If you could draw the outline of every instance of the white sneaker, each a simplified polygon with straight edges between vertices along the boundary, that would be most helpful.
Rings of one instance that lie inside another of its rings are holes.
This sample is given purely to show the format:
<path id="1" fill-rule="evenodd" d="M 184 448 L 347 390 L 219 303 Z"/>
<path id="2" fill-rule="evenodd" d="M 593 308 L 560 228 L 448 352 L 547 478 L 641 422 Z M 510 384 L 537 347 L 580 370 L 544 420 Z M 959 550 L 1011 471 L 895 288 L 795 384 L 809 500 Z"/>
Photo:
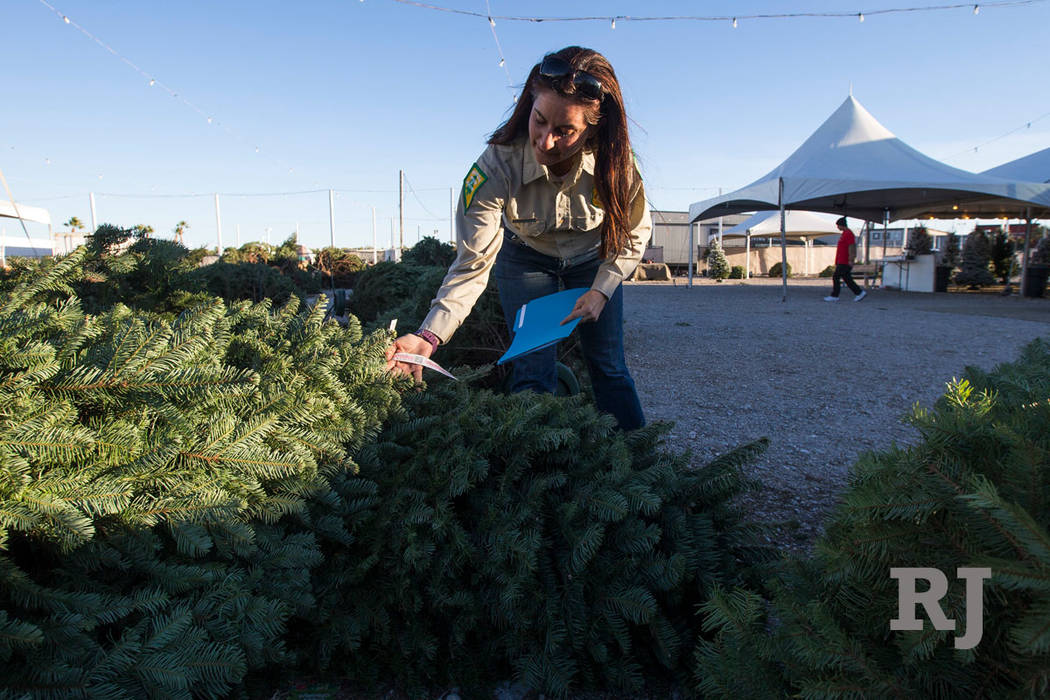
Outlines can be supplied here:
<path id="1" fill-rule="evenodd" d="M 867 292 L 866 290 L 862 290 L 860 294 L 855 297 L 854 301 L 857 302 L 861 301 L 863 299 L 867 296 Z"/>
<path id="2" fill-rule="evenodd" d="M 827 296 L 822 299 L 826 302 L 835 302 L 839 301 L 839 297 L 833 296 Z"/>

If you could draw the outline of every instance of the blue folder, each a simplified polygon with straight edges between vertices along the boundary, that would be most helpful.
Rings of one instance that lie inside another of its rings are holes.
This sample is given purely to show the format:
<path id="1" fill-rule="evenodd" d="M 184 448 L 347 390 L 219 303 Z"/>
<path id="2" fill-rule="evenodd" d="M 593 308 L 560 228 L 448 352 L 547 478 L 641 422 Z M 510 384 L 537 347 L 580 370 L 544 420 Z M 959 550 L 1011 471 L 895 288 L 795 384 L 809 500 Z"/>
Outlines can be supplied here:
<path id="1" fill-rule="evenodd" d="M 580 321 L 579 317 L 564 325 L 558 325 L 572 311 L 577 301 L 588 289 L 578 288 L 564 291 L 538 298 L 522 306 L 515 319 L 514 328 L 515 334 L 510 347 L 496 364 L 502 364 L 517 357 L 553 344 L 569 336 Z"/>

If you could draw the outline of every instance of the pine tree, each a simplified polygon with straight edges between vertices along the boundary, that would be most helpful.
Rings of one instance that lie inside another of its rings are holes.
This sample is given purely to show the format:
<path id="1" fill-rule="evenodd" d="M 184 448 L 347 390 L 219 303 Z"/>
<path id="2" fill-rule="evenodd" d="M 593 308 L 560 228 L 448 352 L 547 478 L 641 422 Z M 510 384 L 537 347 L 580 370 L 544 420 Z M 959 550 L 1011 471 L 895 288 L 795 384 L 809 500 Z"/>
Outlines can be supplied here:
<path id="1" fill-rule="evenodd" d="M 710 245 L 710 249 L 708 259 L 708 268 L 710 277 L 719 281 L 728 278 L 730 273 L 730 267 L 726 256 L 718 238 L 713 238 Z"/>
<path id="2" fill-rule="evenodd" d="M 955 283 L 962 285 L 968 285 L 972 290 L 981 286 L 994 284 L 995 280 L 988 268 L 991 256 L 990 244 L 986 235 L 977 229 L 967 235 L 962 250 L 962 260 L 960 269 L 956 274 Z"/>
<path id="3" fill-rule="evenodd" d="M 945 239 L 944 249 L 942 252 L 942 257 L 941 264 L 953 268 L 959 266 L 960 256 L 960 249 L 957 235 L 953 231 L 948 233 Z"/>
<path id="4" fill-rule="evenodd" d="M 287 619 L 316 605 L 310 572 L 324 562 L 319 537 L 349 536 L 338 513 L 343 507 L 333 483 L 344 483 L 356 467 L 348 455 L 371 437 L 398 402 L 381 357 L 389 336 L 378 334 L 364 340 L 356 323 L 346 330 L 324 320 L 323 304 L 301 312 L 296 299 L 274 312 L 267 303 L 229 307 L 214 299 L 169 321 L 118 304 L 97 316 L 85 315 L 69 290 L 86 254 L 81 250 L 0 296 L 0 594 L 0 674 L 9 693 L 138 697 L 157 695 L 219 697 L 241 684 L 248 674 L 295 664 L 299 650 L 284 646 Z"/>
<path id="5" fill-rule="evenodd" d="M 913 256 L 927 254 L 932 251 L 933 241 L 926 227 L 921 225 L 911 228 L 908 232 L 908 237 L 905 249 L 907 253 Z"/>
<path id="6" fill-rule="evenodd" d="M 1016 363 L 1004 364 L 989 374 L 971 367 L 931 410 L 916 409 L 911 419 L 923 436 L 920 444 L 865 456 L 855 467 L 849 491 L 812 560 L 786 562 L 765 596 L 742 588 L 714 596 L 705 606 L 705 627 L 715 632 L 715 640 L 700 642 L 695 659 L 698 688 L 709 697 L 1044 697 L 1050 689 L 1050 429 L 1050 344 L 1035 340 Z M 955 650 L 952 632 L 933 630 L 928 620 L 921 632 L 893 632 L 888 622 L 898 617 L 898 591 L 890 567 L 932 567 L 946 573 L 951 585 L 940 604 L 948 618 L 956 620 L 956 635 L 975 623 L 966 619 L 966 590 L 954 574 L 959 567 L 990 567 L 993 578 L 985 582 L 982 641 L 972 650 Z"/>
<path id="7" fill-rule="evenodd" d="M 374 495 L 382 503 L 355 532 L 358 539 L 337 570 L 340 584 L 319 586 L 344 603 L 321 606 L 334 612 L 311 637 L 344 642 L 317 655 L 356 677 L 392 678 L 418 696 L 433 688 L 454 686 L 479 693 L 512 676 L 534 690 L 560 697 L 585 688 L 655 689 L 685 677 L 697 605 L 709 587 L 749 581 L 750 569 L 766 553 L 730 502 L 746 485 L 737 468 L 764 448 L 764 443 L 746 446 L 696 471 L 688 469 L 683 458 L 659 450 L 660 437 L 670 426 L 653 426 L 625 435 L 614 430 L 612 420 L 581 401 L 526 393 L 507 396 L 468 388 L 466 374 L 459 383 L 435 381 L 426 392 L 406 397 L 407 422 L 390 424 L 378 441 L 357 455 L 363 477 L 378 484 Z"/>

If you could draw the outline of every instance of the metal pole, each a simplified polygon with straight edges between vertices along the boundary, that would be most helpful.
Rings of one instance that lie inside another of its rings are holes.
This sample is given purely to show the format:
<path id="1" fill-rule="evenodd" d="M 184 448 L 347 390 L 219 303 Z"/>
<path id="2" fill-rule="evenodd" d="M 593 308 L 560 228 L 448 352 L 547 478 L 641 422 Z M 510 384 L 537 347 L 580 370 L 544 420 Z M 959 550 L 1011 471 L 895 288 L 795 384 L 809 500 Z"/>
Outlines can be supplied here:
<path id="1" fill-rule="evenodd" d="M 784 187 L 783 179 L 779 177 L 778 200 L 780 212 L 780 225 L 782 258 L 782 286 L 783 290 L 782 297 L 782 302 L 786 302 L 787 286 L 787 271 L 786 248 L 786 213 L 783 199 Z"/>
<path id="2" fill-rule="evenodd" d="M 215 192 L 214 197 L 217 231 L 217 254 L 220 258 L 222 255 L 222 242 L 221 219 L 219 197 Z"/>
<path id="3" fill-rule="evenodd" d="M 694 259 L 696 246 L 695 245 L 694 223 L 691 220 L 688 224 L 689 230 L 689 243 L 688 266 L 688 286 L 692 288 L 693 284 Z"/>
<path id="4" fill-rule="evenodd" d="M 746 262 L 745 279 L 750 279 L 750 240 L 751 238 L 750 229 L 747 229 L 745 237 L 745 248 L 746 256 L 745 258 Z"/>
<path id="5" fill-rule="evenodd" d="M 404 211 L 404 179 L 403 170 L 399 170 L 399 238 L 400 248 L 404 249 L 404 219 L 403 215 Z"/>
<path id="6" fill-rule="evenodd" d="M 1023 298 L 1026 294 L 1027 278 L 1027 273 L 1029 257 L 1029 251 L 1031 228 L 1031 217 L 1030 208 L 1026 208 L 1025 212 L 1026 222 L 1024 245 L 1022 260 L 1021 281 L 1020 288 L 1021 292 L 1019 296 Z"/>
<path id="7" fill-rule="evenodd" d="M 331 265 L 335 257 L 330 254 L 335 253 L 335 193 L 330 188 L 328 191 L 328 237 L 329 251 L 328 262 L 329 266 L 328 271 L 328 281 L 332 288 L 332 310 L 335 311 L 335 265 Z"/>
<path id="8" fill-rule="evenodd" d="M 377 237 L 376 218 L 376 214 L 375 207 L 372 207 L 372 219 L 373 249 L 372 262 L 374 266 L 377 262 Z"/>
<path id="9" fill-rule="evenodd" d="M 450 229 L 450 243 L 455 246 L 455 234 L 454 219 L 455 201 L 454 188 L 450 188 L 450 213 L 449 217 Z"/>
<path id="10" fill-rule="evenodd" d="M 720 247 L 724 249 L 723 234 L 723 217 L 719 215 L 718 222 L 718 235 Z M 718 189 L 718 195 L 721 196 L 722 194 L 722 189 L 720 186 Z"/>
<path id="11" fill-rule="evenodd" d="M 93 234 L 97 230 L 97 226 L 96 207 L 94 194 L 92 191 L 89 195 L 89 201 L 91 216 L 91 230 Z"/>
<path id="12" fill-rule="evenodd" d="M 334 248 L 335 221 L 334 212 L 334 191 L 329 188 L 329 198 L 330 220 L 330 247 Z"/>

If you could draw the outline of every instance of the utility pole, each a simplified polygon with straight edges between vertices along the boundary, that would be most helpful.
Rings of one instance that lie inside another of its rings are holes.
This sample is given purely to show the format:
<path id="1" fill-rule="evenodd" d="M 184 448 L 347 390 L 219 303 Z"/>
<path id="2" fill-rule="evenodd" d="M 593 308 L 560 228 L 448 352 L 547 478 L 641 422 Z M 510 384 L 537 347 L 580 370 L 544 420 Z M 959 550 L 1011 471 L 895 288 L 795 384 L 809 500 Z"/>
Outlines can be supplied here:
<path id="1" fill-rule="evenodd" d="M 450 243 L 455 245 L 455 236 L 454 217 L 455 203 L 454 188 L 450 188 L 450 212 L 449 216 L 450 232 Z"/>
<path id="2" fill-rule="evenodd" d="M 91 216 L 91 232 L 93 233 L 97 230 L 95 197 L 92 191 L 89 195 L 89 200 Z"/>
<path id="3" fill-rule="evenodd" d="M 403 170 L 399 170 L 399 229 L 400 239 L 399 237 L 400 248 L 403 249 L 404 245 L 404 219 L 403 215 L 404 203 L 404 177 Z"/>
<path id="4" fill-rule="evenodd" d="M 372 229 L 373 247 L 372 262 L 374 266 L 377 262 L 377 239 L 376 216 L 375 207 L 372 207 Z"/>
<path id="5" fill-rule="evenodd" d="M 214 197 L 217 231 L 217 255 L 221 257 L 223 252 L 222 247 L 221 214 L 220 213 L 219 196 L 215 192 Z"/>

